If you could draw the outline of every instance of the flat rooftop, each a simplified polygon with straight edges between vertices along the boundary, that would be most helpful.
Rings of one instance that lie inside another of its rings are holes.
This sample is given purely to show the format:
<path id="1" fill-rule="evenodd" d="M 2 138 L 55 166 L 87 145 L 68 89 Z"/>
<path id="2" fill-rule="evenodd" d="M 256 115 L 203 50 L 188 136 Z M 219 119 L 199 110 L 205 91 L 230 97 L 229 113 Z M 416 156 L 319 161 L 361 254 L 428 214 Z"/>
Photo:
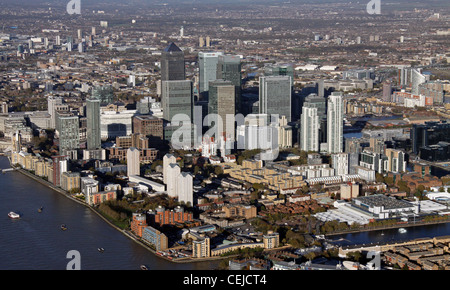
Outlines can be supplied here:
<path id="1" fill-rule="evenodd" d="M 383 206 L 386 209 L 407 208 L 413 207 L 415 206 L 411 203 L 403 200 L 399 200 L 393 197 L 389 197 L 381 194 L 376 194 L 376 195 L 357 197 L 356 200 L 362 204 L 367 206 L 370 207 L 379 207 Z"/>

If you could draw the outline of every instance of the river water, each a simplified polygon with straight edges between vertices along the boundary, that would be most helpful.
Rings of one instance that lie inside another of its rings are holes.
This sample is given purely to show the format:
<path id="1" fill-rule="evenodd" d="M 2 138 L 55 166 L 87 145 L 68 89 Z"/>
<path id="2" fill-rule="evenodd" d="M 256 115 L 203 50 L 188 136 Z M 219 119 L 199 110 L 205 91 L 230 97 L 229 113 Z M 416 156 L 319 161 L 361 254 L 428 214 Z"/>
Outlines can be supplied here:
<path id="1" fill-rule="evenodd" d="M 0 270 L 65 270 L 68 264 L 72 262 L 73 256 L 67 256 L 68 252 L 72 250 L 78 251 L 80 255 L 80 270 L 139 270 L 140 265 L 145 264 L 151 270 L 200 270 L 215 269 L 218 262 L 205 262 L 182 264 L 173 263 L 160 258 L 107 224 L 106 222 L 86 207 L 67 198 L 45 186 L 18 172 L 7 172 L 0 175 Z M 0 168 L 10 168 L 9 163 L 6 157 L 0 157 Z M 14 220 L 8 217 L 9 211 L 15 211 L 22 215 L 20 219 Z M 61 224 L 66 224 L 67 231 L 60 230 Z M 104 252 L 99 252 L 97 248 L 104 248 Z M 38 212 L 39 207 L 43 207 L 43 212 Z"/>
<path id="2" fill-rule="evenodd" d="M 344 246 L 361 245 L 375 243 L 385 243 L 407 241 L 422 238 L 431 238 L 450 235 L 450 223 L 445 223 L 441 224 L 437 224 L 405 227 L 406 232 L 400 232 L 399 229 L 388 229 L 363 232 L 345 234 L 329 236 L 327 238 L 335 242 L 335 244 Z"/>

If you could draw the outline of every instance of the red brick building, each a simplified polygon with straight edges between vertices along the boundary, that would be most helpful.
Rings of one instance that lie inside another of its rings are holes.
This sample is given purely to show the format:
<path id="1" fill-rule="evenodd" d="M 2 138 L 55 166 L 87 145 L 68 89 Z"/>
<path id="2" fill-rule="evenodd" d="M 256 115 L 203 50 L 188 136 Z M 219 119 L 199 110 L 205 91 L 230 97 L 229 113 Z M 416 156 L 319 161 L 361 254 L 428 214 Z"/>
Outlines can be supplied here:
<path id="1" fill-rule="evenodd" d="M 170 225 L 174 225 L 178 223 L 182 223 L 191 222 L 193 221 L 193 214 L 189 212 L 185 212 L 183 208 L 182 207 L 178 207 L 173 210 L 167 210 L 163 207 L 158 207 L 156 210 L 152 215 L 154 215 L 154 221 L 155 223 L 160 225 L 161 226 L 169 224 Z"/>
<path id="2" fill-rule="evenodd" d="M 146 226 L 147 227 L 148 226 L 146 220 L 146 215 L 142 213 L 133 213 L 133 217 L 131 223 L 131 228 L 132 232 L 136 234 L 137 236 L 142 237 L 143 232 Z"/>

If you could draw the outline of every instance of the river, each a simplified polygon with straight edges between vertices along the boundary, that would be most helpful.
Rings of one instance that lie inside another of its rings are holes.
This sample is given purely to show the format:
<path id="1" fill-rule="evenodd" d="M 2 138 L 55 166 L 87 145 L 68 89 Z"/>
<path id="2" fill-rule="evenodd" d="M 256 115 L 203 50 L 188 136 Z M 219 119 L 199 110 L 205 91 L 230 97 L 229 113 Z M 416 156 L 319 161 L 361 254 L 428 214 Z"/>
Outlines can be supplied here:
<path id="1" fill-rule="evenodd" d="M 169 262 L 157 256 L 109 225 L 102 219 L 88 208 L 71 200 L 43 185 L 18 172 L 7 172 L 0 175 L 0 270 L 64 270 L 72 260 L 72 256 L 67 257 L 67 253 L 72 250 L 80 252 L 80 270 L 139 270 L 140 265 L 145 264 L 151 270 L 199 270 L 216 269 L 218 262 L 178 263 Z M 0 169 L 10 168 L 7 157 L 0 157 Z M 7 214 L 12 210 L 23 215 L 17 220 L 10 219 Z M 67 231 L 60 230 L 61 224 L 66 224 Z M 97 248 L 104 248 L 104 252 L 99 252 Z M 43 212 L 38 212 L 39 207 L 43 207 Z"/>
<path id="2" fill-rule="evenodd" d="M 360 245 L 374 243 L 385 243 L 407 241 L 422 238 L 432 238 L 434 237 L 450 235 L 450 223 L 443 223 L 441 224 L 437 224 L 405 227 L 406 232 L 402 233 L 397 229 L 389 229 L 369 231 L 336 235 L 328 236 L 329 240 L 335 241 L 334 244 L 344 246 Z"/>

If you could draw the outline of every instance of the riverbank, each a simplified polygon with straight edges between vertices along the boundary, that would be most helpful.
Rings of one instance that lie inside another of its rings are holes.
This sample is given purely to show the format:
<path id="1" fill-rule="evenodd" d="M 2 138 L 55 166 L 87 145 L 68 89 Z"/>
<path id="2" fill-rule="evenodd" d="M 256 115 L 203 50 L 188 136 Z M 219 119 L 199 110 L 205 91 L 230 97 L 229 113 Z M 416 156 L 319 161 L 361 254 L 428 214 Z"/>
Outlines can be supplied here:
<path id="1" fill-rule="evenodd" d="M 148 246 L 146 245 L 131 233 L 125 230 L 120 228 L 115 225 L 94 208 L 82 201 L 67 194 L 67 192 L 60 188 L 55 186 L 49 182 L 31 173 L 24 169 L 19 169 L 15 170 L 30 178 L 51 189 L 71 200 L 76 202 L 79 204 L 84 206 L 88 208 L 103 220 L 110 226 L 123 234 L 127 237 L 143 247 L 147 250 L 151 252 L 156 256 L 170 262 L 176 263 L 180 261 L 174 260 L 169 259 L 163 256 L 157 255 L 157 252 Z M 194 261 L 188 261 L 191 262 L 196 262 Z"/>
<path id="2" fill-rule="evenodd" d="M 50 182 L 45 180 L 22 168 L 14 170 L 28 177 L 53 190 L 67 198 L 80 204 L 88 208 L 103 220 L 109 225 L 121 233 L 125 236 L 141 246 L 145 249 L 149 251 L 157 257 L 170 262 L 175 263 L 191 263 L 208 262 L 222 260 L 230 257 L 220 257 L 198 258 L 194 259 L 188 257 L 176 259 L 167 257 L 163 255 L 158 254 L 158 252 L 143 242 L 140 238 L 136 236 L 130 231 L 128 231 L 117 226 L 109 220 L 93 207 L 87 204 L 83 201 L 71 196 L 64 190 L 54 185 Z"/>

